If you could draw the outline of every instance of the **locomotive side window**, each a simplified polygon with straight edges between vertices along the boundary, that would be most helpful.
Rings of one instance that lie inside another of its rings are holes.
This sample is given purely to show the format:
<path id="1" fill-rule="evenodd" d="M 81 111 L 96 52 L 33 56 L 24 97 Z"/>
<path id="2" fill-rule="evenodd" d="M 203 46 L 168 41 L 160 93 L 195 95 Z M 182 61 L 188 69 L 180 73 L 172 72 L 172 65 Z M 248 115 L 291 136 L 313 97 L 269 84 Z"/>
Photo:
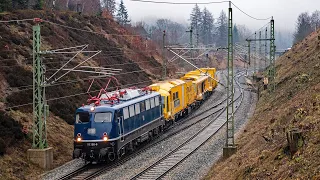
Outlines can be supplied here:
<path id="1" fill-rule="evenodd" d="M 88 112 L 80 112 L 76 114 L 76 123 L 86 123 L 90 121 L 90 117 Z"/>
<path id="2" fill-rule="evenodd" d="M 136 104 L 135 105 L 135 112 L 137 115 L 140 114 L 140 104 L 138 103 Z"/>
<path id="3" fill-rule="evenodd" d="M 159 97 L 157 97 L 159 96 L 155 97 L 155 106 L 159 106 Z"/>
<path id="4" fill-rule="evenodd" d="M 95 122 L 111 122 L 112 120 L 112 114 L 111 112 L 108 112 L 104 113 L 96 113 L 94 119 Z"/>
<path id="5" fill-rule="evenodd" d="M 146 107 L 146 110 L 149 110 L 150 108 L 150 102 L 148 98 L 147 100 L 145 100 L 146 105 L 145 103 Z"/>
<path id="6" fill-rule="evenodd" d="M 150 98 L 151 106 L 151 108 L 154 108 L 155 106 L 154 98 Z"/>
<path id="7" fill-rule="evenodd" d="M 131 117 L 135 116 L 134 105 L 130 105 L 129 107 L 130 117 Z"/>
<path id="8" fill-rule="evenodd" d="M 123 108 L 123 115 L 124 119 L 125 119 L 129 118 L 129 114 L 128 107 L 124 107 L 126 108 Z"/>
<path id="9" fill-rule="evenodd" d="M 145 102 L 143 101 L 144 102 L 140 102 L 140 108 L 141 112 L 145 111 Z"/>

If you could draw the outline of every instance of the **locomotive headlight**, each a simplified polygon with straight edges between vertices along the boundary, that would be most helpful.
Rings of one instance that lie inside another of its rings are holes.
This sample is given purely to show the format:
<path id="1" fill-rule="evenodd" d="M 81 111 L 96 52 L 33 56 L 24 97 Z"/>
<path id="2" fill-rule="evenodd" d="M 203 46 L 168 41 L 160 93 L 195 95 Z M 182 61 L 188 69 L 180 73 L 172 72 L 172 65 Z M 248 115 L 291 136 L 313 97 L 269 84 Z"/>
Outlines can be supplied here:
<path id="1" fill-rule="evenodd" d="M 106 136 L 104 136 L 103 139 L 104 141 L 108 141 L 108 137 Z"/>
<path id="2" fill-rule="evenodd" d="M 108 137 L 106 132 L 104 132 L 103 135 L 103 141 L 108 141 Z"/>
<path id="3" fill-rule="evenodd" d="M 90 109 L 90 111 L 94 111 L 95 109 L 95 107 L 93 105 Z"/>
<path id="4" fill-rule="evenodd" d="M 76 140 L 77 142 L 81 142 L 82 141 L 81 134 L 82 133 L 78 133 L 77 136 Z"/>
<path id="5" fill-rule="evenodd" d="M 82 138 L 81 140 L 81 137 L 77 137 L 77 142 L 81 142 Z"/>

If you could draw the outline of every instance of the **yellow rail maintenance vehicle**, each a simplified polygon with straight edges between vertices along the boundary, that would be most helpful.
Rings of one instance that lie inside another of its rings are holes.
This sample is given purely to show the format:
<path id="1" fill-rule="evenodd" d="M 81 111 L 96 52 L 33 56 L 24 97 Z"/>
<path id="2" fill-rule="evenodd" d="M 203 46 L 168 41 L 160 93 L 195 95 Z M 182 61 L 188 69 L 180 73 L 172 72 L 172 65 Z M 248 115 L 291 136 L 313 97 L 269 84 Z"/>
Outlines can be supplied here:
<path id="1" fill-rule="evenodd" d="M 194 101 L 195 93 L 192 87 L 192 82 L 190 81 L 185 81 L 178 79 L 171 79 L 173 80 L 169 80 L 156 83 L 149 86 L 151 90 L 159 92 L 161 94 L 163 106 L 163 112 L 164 118 L 168 121 L 166 122 L 170 124 L 173 123 L 173 120 L 176 120 L 182 117 L 191 112 L 191 107 L 194 106 Z"/>
<path id="2" fill-rule="evenodd" d="M 206 75 L 198 70 L 194 71 L 191 71 L 181 78 L 182 80 L 187 81 L 187 80 L 192 81 L 193 86 L 196 93 L 195 99 L 197 100 L 197 105 L 199 105 L 210 95 L 209 92 L 210 83 L 209 82 L 209 77 L 210 76 Z"/>
<path id="3" fill-rule="evenodd" d="M 200 68 L 200 70 L 208 74 L 211 78 L 209 78 L 209 86 L 208 90 L 212 93 L 215 88 L 216 88 L 218 84 L 217 80 L 218 80 L 216 76 L 215 77 L 216 71 L 216 69 L 214 68 Z"/>

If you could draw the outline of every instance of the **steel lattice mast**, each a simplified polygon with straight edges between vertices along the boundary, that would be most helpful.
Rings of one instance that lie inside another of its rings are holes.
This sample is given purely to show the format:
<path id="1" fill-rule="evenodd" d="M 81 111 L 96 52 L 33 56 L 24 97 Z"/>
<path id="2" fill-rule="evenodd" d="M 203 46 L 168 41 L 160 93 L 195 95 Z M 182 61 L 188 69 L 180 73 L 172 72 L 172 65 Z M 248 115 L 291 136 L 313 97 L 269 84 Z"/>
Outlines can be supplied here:
<path id="1" fill-rule="evenodd" d="M 275 40 L 274 25 L 274 21 L 273 17 L 272 17 L 270 25 L 271 29 L 270 27 L 270 65 L 269 74 L 270 86 L 270 90 L 273 91 L 275 90 L 275 72 L 276 74 L 275 65 L 275 48 L 276 50 L 275 44 Z"/>
<path id="2" fill-rule="evenodd" d="M 163 78 L 161 79 L 165 80 L 167 76 L 167 60 L 165 56 L 165 42 L 166 32 L 164 29 L 163 34 L 163 51 L 162 53 L 164 62 L 163 63 Z"/>
<path id="3" fill-rule="evenodd" d="M 227 97 L 228 97 L 227 104 L 227 131 L 226 148 L 235 146 L 234 137 L 234 105 L 233 103 L 234 99 L 234 95 L 233 70 L 233 29 L 232 14 L 231 1 L 229 5 L 228 18 L 228 72 Z"/>
<path id="4" fill-rule="evenodd" d="M 261 61 L 262 49 L 261 45 L 261 41 L 259 41 L 259 48 L 258 63 L 258 71 L 259 73 L 262 66 Z M 262 34 L 260 30 L 259 33 L 259 39 L 262 39 Z"/>
<path id="5" fill-rule="evenodd" d="M 41 57 L 41 53 L 40 49 L 41 43 L 40 26 L 39 23 L 33 27 L 33 149 L 43 149 L 48 147 L 47 141 L 46 122 L 47 110 L 48 106 L 46 105 L 45 94 L 45 83 L 44 68 Z"/>
<path id="6" fill-rule="evenodd" d="M 254 42 L 253 49 L 254 56 L 253 57 L 253 67 L 254 71 L 253 72 L 253 77 L 256 72 L 256 53 L 257 55 L 256 48 L 256 43 L 257 37 L 256 39 L 257 33 L 255 32 Z"/>

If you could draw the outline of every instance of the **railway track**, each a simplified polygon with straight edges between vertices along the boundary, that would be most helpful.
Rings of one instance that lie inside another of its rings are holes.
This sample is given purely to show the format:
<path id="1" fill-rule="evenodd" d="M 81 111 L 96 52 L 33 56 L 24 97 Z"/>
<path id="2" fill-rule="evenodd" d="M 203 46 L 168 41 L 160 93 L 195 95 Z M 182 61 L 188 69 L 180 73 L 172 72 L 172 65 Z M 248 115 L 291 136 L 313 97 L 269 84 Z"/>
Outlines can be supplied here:
<path id="1" fill-rule="evenodd" d="M 130 179 L 132 180 L 141 179 L 141 180 L 160 179 L 191 155 L 204 144 L 222 128 L 226 122 L 226 117 L 223 115 L 227 107 L 224 107 L 222 111 L 220 111 L 218 115 L 213 119 L 205 126 L 192 136 L 185 141 L 180 145 L 163 157 Z M 243 90 L 238 82 L 236 82 L 239 87 L 240 95 L 234 100 L 236 101 L 240 99 L 239 105 L 238 103 L 236 110 L 240 107 L 244 97 Z M 240 73 L 238 75 L 242 76 Z"/>
<path id="2" fill-rule="evenodd" d="M 200 114 L 192 118 L 200 117 L 201 118 L 175 131 L 168 134 L 163 138 L 159 139 L 157 139 L 152 143 L 142 147 L 133 153 L 123 159 L 120 160 L 115 162 L 108 165 L 101 165 L 100 169 L 96 167 L 99 165 L 94 165 L 88 164 L 79 169 L 68 174 L 58 179 L 61 179 L 59 180 L 76 179 L 92 179 L 102 174 L 108 170 L 109 170 L 122 164 L 134 157 L 142 153 L 148 149 L 155 146 L 161 142 L 164 141 L 169 138 L 197 124 L 204 120 L 210 116 L 219 112 L 223 109 L 221 108 L 217 109 L 213 112 L 209 111 L 212 110 L 216 108 L 221 105 L 221 104 L 227 100 L 227 98 L 225 98 L 225 99 L 206 110 L 202 112 L 204 113 L 209 112 L 208 114 Z M 184 122 L 188 122 L 188 118 L 187 120 L 184 120 Z M 178 126 L 183 123 L 179 123 Z"/>
<path id="3" fill-rule="evenodd" d="M 168 133 L 164 134 L 166 136 L 164 137 L 159 139 L 155 139 L 155 141 L 140 148 L 135 151 L 122 159 L 106 165 L 101 164 L 99 165 L 86 164 L 86 165 L 58 179 L 61 179 L 59 180 L 74 179 L 82 179 L 86 180 L 95 178 L 109 170 L 116 167 L 121 165 L 127 161 L 138 155 L 142 153 L 148 149 L 155 146 L 161 142 L 166 140 L 171 137 L 197 124 L 201 122 L 209 117 L 213 115 L 221 112 L 224 108 L 220 107 L 221 108 L 217 108 L 227 101 L 226 96 L 224 99 L 219 102 L 200 112 L 197 112 L 197 114 L 190 117 L 187 117 L 180 121 L 178 121 L 174 127 L 179 126 L 192 119 L 198 118 L 198 119 L 187 125 L 186 125 L 179 129 L 167 134 Z"/>

